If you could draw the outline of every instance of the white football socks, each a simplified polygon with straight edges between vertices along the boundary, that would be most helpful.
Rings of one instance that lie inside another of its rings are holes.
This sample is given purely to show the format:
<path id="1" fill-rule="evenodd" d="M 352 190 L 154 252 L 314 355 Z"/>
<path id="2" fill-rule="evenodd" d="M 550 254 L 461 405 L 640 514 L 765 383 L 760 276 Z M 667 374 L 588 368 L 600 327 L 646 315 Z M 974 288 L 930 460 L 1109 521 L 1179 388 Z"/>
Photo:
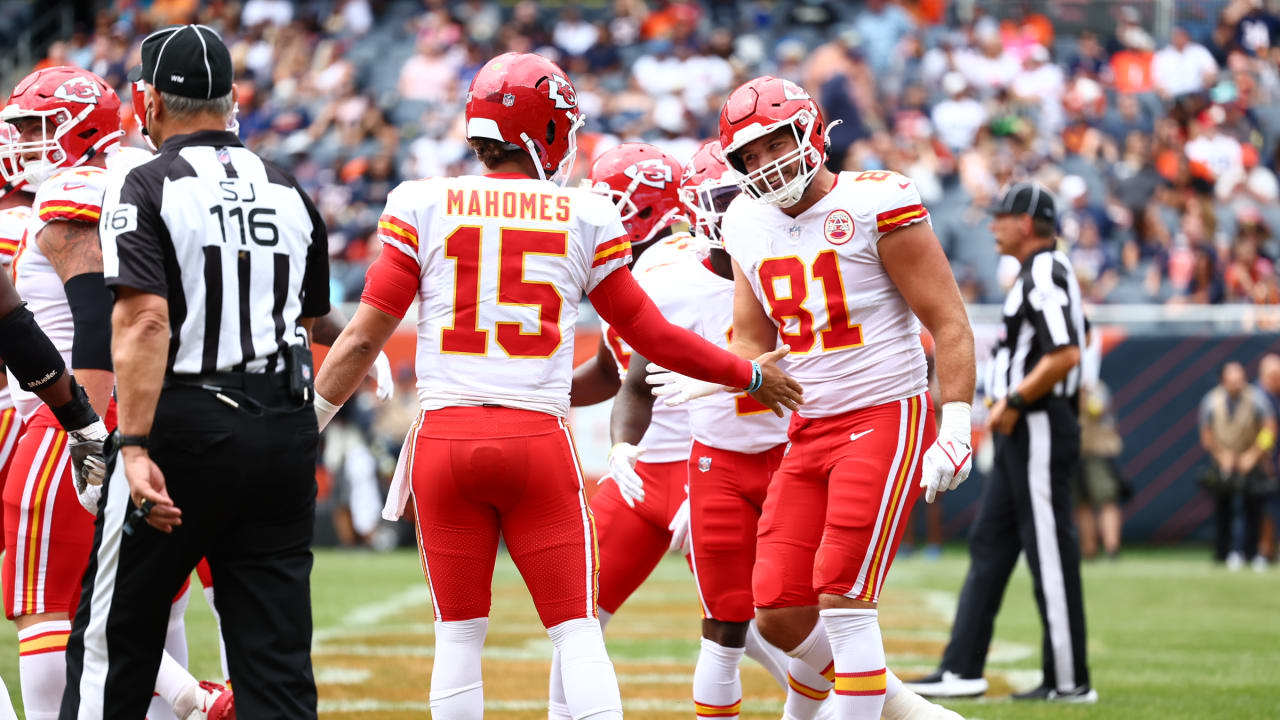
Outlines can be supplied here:
<path id="1" fill-rule="evenodd" d="M 227 657 L 225 641 L 223 637 L 220 617 L 215 604 L 215 592 L 213 586 L 203 588 L 203 593 L 215 620 L 218 636 L 221 669 L 224 680 L 229 683 L 230 677 L 227 661 Z"/>
<path id="2" fill-rule="evenodd" d="M 484 708 L 481 656 L 488 625 L 488 617 L 459 621 L 435 621 L 435 654 L 430 685 L 430 707 L 432 717 L 450 720 L 482 720 Z"/>
<path id="3" fill-rule="evenodd" d="M 836 703 L 840 717 L 850 720 L 880 720 L 886 696 L 887 680 L 885 658 L 877 611 L 873 609 L 827 609 L 821 611 L 822 623 L 826 628 L 835 659 L 836 677 L 835 681 Z"/>
<path id="4" fill-rule="evenodd" d="M 701 647 L 695 668 L 693 680 L 693 697 L 697 718 L 739 718 L 742 694 L 739 666 L 745 648 L 735 648 L 723 646 L 707 638 L 701 638 Z"/>
<path id="5" fill-rule="evenodd" d="M 594 718 L 601 720 L 622 720 L 622 709 L 620 695 L 613 665 L 606 652 L 601 623 L 593 618 L 582 618 L 563 622 L 548 629 L 548 633 L 559 655 L 565 701 L 570 716 L 575 720 Z"/>
<path id="6" fill-rule="evenodd" d="M 830 693 L 834 680 L 833 656 L 823 623 L 818 621 L 805 641 L 786 653 L 791 658 L 788 667 L 788 689 L 784 713 L 785 720 L 814 720 L 820 707 Z"/>
<path id="7" fill-rule="evenodd" d="M 11 702 L 9 692 L 1 677 L 0 680 L 0 720 L 17 720 L 16 712 Z"/>
<path id="8" fill-rule="evenodd" d="M 548 716 L 549 720 L 572 720 L 565 698 L 560 654 L 558 649 L 553 649 L 552 663 L 550 668 L 549 685 Z M 598 608 L 597 611 L 602 632 L 609 622 L 612 616 L 609 612 Z"/>
<path id="9" fill-rule="evenodd" d="M 58 717 L 66 679 L 66 646 L 71 627 L 70 620 L 53 620 L 36 623 L 18 631 L 20 681 L 26 719 L 31 720 L 54 720 Z"/>
<path id="10" fill-rule="evenodd" d="M 787 681 L 787 669 L 790 659 L 784 651 L 771 644 L 761 636 L 754 618 L 749 624 L 746 637 L 745 654 L 763 667 L 778 683 L 781 688 L 785 690 L 788 686 Z"/>

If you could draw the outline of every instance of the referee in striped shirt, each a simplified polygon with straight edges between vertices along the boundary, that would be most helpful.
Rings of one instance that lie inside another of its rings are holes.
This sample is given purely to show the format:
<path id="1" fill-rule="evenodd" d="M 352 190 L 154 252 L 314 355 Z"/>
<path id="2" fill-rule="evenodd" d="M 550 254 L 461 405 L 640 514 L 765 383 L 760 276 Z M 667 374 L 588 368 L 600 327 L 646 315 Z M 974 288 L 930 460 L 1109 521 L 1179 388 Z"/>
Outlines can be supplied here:
<path id="1" fill-rule="evenodd" d="M 1086 637 L 1078 545 L 1072 518 L 1070 479 L 1080 458 L 1080 429 L 1077 418 L 1081 350 L 1087 334 L 1080 290 L 1068 257 L 1055 248 L 1056 205 L 1048 191 L 1036 183 L 1019 183 L 1007 189 L 991 209 L 998 252 L 1016 257 L 1022 268 L 1003 305 L 1004 337 L 997 347 L 988 385 L 988 397 L 996 399 L 989 420 L 995 444 L 995 467 L 983 490 L 982 502 L 970 534 L 971 563 L 959 602 L 949 641 L 938 672 L 909 685 L 923 696 L 954 697 L 981 695 L 988 689 L 983 673 L 997 612 L 1020 553 L 1026 553 L 1042 623 L 1043 680 L 1039 687 L 1014 695 L 1015 699 L 1083 703 L 1097 702 L 1097 693 L 1091 687 L 1086 657 Z"/>
<path id="2" fill-rule="evenodd" d="M 309 333 L 313 320 L 329 311 L 326 230 L 315 208 L 293 179 L 243 147 L 235 134 L 226 131 L 234 106 L 231 57 L 216 33 L 204 26 L 187 25 L 158 31 L 145 39 L 141 48 L 146 128 L 159 154 L 112 183 L 104 199 L 100 229 L 106 284 L 115 291 L 112 354 L 117 377 L 119 432 L 107 446 L 118 450 L 103 493 L 93 550 L 67 651 L 68 681 L 60 713 L 61 720 L 109 718 L 139 720 L 145 716 L 160 662 L 172 599 L 201 557 L 207 557 L 213 574 L 238 715 L 252 719 L 316 718 L 316 694 L 310 659 L 312 627 L 309 590 L 318 434 L 312 403 Z"/>

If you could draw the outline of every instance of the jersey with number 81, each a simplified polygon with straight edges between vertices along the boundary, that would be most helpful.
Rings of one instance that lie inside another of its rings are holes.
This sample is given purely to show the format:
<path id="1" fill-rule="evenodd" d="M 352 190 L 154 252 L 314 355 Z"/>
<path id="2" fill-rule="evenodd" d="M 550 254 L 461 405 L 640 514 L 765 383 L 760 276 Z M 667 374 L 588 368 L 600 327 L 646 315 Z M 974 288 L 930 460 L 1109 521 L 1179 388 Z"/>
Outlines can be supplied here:
<path id="1" fill-rule="evenodd" d="M 628 264 L 631 252 L 619 215 L 607 198 L 576 188 L 562 188 L 555 183 L 507 174 L 409 181 L 390 192 L 377 234 L 387 247 L 406 254 L 419 264 L 417 373 L 419 399 L 425 410 L 462 405 L 496 404 L 566 416 L 572 372 L 574 332 L 580 299 L 610 273 Z"/>
<path id="2" fill-rule="evenodd" d="M 927 389 L 926 362 L 919 336 L 922 327 L 880 262 L 877 242 L 890 231 L 929 219 L 913 182 L 898 173 L 876 171 L 859 173 L 841 172 L 829 194 L 795 218 L 743 195 L 734 200 L 721 222 L 726 248 L 748 278 L 756 297 L 778 327 L 781 341 L 791 346 L 789 372 L 803 385 L 805 402 L 798 413 L 805 417 L 827 417 L 916 395 Z"/>

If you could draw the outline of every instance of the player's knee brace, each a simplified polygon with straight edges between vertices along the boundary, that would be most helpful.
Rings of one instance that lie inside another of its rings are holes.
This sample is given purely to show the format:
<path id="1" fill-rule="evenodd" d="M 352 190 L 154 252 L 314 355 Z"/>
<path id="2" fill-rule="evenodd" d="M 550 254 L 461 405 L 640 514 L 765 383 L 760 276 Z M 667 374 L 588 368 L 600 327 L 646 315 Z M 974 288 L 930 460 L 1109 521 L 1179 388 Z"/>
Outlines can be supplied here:
<path id="1" fill-rule="evenodd" d="M 597 718 L 603 720 L 622 717 L 620 696 L 613 666 L 606 651 L 600 622 L 593 618 L 582 618 L 563 622 L 548 629 L 548 634 L 560 655 L 566 703 L 574 720 Z"/>
<path id="2" fill-rule="evenodd" d="M 487 617 L 460 621 L 436 621 L 435 626 L 436 651 L 431 680 L 430 704 L 433 717 L 451 720 L 480 720 L 483 716 L 484 704 L 481 671 L 481 656 L 488 625 Z"/>

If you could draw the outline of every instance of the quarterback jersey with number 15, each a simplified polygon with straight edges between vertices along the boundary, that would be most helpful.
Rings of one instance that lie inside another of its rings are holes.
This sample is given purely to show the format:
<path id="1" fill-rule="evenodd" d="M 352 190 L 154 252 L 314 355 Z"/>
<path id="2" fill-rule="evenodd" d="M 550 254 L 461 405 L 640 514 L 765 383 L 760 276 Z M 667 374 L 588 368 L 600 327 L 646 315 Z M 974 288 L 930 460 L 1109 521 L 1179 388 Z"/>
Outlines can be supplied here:
<path id="1" fill-rule="evenodd" d="M 390 193 L 377 232 L 387 249 L 405 253 L 419 265 L 417 372 L 419 398 L 423 409 L 490 404 L 539 411 L 562 417 L 567 414 L 572 373 L 574 333 L 580 298 L 615 270 L 626 266 L 632 254 L 618 212 L 607 198 L 579 188 L 563 188 L 553 182 L 508 175 L 424 179 L 403 183 Z"/>
<path id="2" fill-rule="evenodd" d="M 805 402 L 798 412 L 803 417 L 828 417 L 917 395 L 927 389 L 926 361 L 919 335 L 922 328 L 880 261 L 878 242 L 888 232 L 929 219 L 913 181 L 894 172 L 841 172 L 831 192 L 794 219 L 775 207 L 754 201 L 744 194 L 734 200 L 721 222 L 726 249 L 747 277 L 757 298 L 778 327 L 781 341 L 790 345 L 789 372 L 803 385 Z"/>

